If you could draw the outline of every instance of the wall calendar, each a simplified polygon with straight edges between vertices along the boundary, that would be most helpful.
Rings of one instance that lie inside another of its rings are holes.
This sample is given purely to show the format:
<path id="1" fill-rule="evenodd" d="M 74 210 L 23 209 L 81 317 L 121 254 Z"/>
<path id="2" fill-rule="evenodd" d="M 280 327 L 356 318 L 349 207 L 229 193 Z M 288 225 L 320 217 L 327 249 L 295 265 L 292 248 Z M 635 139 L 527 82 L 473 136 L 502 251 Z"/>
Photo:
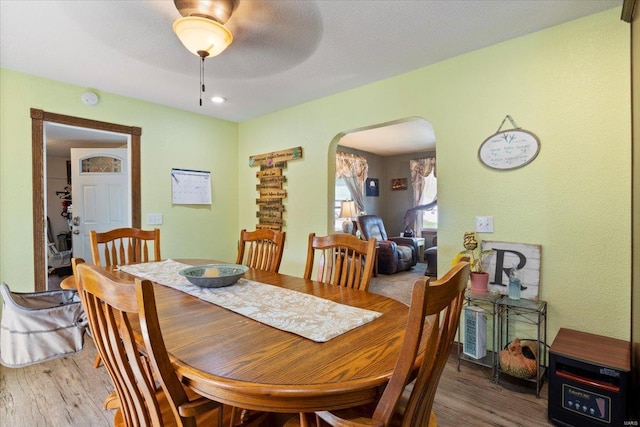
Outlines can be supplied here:
<path id="1" fill-rule="evenodd" d="M 211 192 L 211 173 L 208 171 L 204 171 L 172 168 L 171 172 L 172 192 L 172 204 L 195 204 L 200 205 L 212 203 Z"/>

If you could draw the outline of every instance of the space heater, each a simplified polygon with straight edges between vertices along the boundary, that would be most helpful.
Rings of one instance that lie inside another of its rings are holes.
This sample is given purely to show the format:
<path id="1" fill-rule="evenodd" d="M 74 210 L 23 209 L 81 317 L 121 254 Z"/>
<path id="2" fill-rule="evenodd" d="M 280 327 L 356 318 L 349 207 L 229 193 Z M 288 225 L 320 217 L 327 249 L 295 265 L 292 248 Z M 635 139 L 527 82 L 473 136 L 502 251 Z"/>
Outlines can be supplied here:
<path id="1" fill-rule="evenodd" d="M 548 414 L 550 421 L 556 425 L 582 427 L 609 426 L 638 425 L 636 421 L 629 419 L 629 404 L 631 381 L 630 358 L 630 342 L 568 329 L 561 327 L 549 351 L 549 381 Z"/>
<path id="2" fill-rule="evenodd" d="M 466 306 L 463 311 L 464 315 L 464 332 L 463 353 L 466 355 L 475 359 L 480 359 L 486 356 L 486 330 L 487 315 L 485 310 L 480 307 L 472 306 Z"/>

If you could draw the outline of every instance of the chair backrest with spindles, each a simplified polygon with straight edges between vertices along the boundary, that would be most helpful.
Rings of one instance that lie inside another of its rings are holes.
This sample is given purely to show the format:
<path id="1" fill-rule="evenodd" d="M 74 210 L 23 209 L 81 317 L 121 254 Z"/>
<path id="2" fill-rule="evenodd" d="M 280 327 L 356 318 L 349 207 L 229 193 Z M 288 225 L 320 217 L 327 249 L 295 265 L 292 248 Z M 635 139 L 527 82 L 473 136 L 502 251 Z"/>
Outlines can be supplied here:
<path id="1" fill-rule="evenodd" d="M 164 425 L 161 408 L 156 395 L 155 381 L 159 382 L 170 405 L 175 419 L 180 420 L 178 407 L 190 401 L 173 368 L 167 353 L 160 329 L 156 308 L 153 287 L 151 281 L 136 279 L 133 283 L 129 281 L 115 281 L 98 272 L 99 267 L 80 262 L 76 267 L 78 283 L 78 291 L 87 315 L 94 340 L 100 356 L 112 379 L 119 401 L 121 414 L 126 425 L 153 426 Z M 142 344 L 134 338 L 134 325 L 139 325 L 145 348 L 141 351 Z M 193 420 L 184 419 L 185 425 L 194 425 Z"/>
<path id="2" fill-rule="evenodd" d="M 435 416 L 432 411 L 433 402 L 439 380 L 449 355 L 458 326 L 469 274 L 469 262 L 459 262 L 440 279 L 432 282 L 427 278 L 416 281 L 414 285 L 404 340 L 392 375 L 373 413 L 368 419 L 366 415 L 352 419 L 353 414 L 349 413 L 346 419 L 339 411 L 335 413 L 324 411 L 316 412 L 318 418 L 333 426 L 340 425 L 344 426 L 361 427 L 374 425 L 411 427 L 435 425 Z M 421 343 L 425 349 L 413 384 L 409 384 L 414 377 Z"/>
<path id="3" fill-rule="evenodd" d="M 469 263 L 461 262 L 456 265 L 440 279 L 430 282 L 425 279 L 418 281 L 414 286 L 407 330 L 400 357 L 390 381 L 377 406 L 374 417 L 387 412 L 381 419 L 390 418 L 393 413 L 389 414 L 390 401 L 399 402 L 404 388 L 409 380 L 414 367 L 426 322 L 431 322 L 429 335 L 423 339 L 428 339 L 424 357 L 421 363 L 415 383 L 401 414 L 402 426 L 406 427 L 429 424 L 433 402 L 441 374 L 448 359 L 458 326 L 469 275 Z"/>
<path id="4" fill-rule="evenodd" d="M 119 265 L 123 265 L 161 260 L 160 249 L 160 230 L 156 228 L 152 230 L 143 230 L 135 228 L 119 228 L 104 232 L 90 231 L 91 250 L 94 264 L 100 266 L 104 262 L 104 266 Z M 153 258 L 148 257 L 152 250 Z"/>
<path id="5" fill-rule="evenodd" d="M 317 276 L 316 281 L 366 291 L 369 287 L 374 268 L 376 245 L 376 239 L 362 240 L 350 234 L 336 234 L 325 236 L 316 236 L 315 233 L 310 233 L 308 241 L 307 257 L 304 275 L 304 279 L 311 279 L 314 268 L 314 260 L 318 254 Z"/>
<path id="6" fill-rule="evenodd" d="M 264 229 L 260 229 L 253 231 L 248 231 L 244 228 L 240 234 L 236 264 L 242 264 L 255 269 L 274 272 L 278 272 L 281 263 L 286 235 L 286 232 Z"/>

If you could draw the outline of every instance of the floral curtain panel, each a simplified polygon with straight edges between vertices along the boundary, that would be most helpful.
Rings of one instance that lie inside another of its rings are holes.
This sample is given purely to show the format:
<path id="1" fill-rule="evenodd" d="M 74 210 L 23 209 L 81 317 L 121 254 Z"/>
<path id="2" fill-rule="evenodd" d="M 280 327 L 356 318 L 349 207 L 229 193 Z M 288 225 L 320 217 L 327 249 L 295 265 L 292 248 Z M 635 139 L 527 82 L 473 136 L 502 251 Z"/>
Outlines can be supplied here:
<path id="1" fill-rule="evenodd" d="M 364 157 L 352 154 L 341 152 L 336 152 L 336 178 L 342 178 L 347 186 L 355 203 L 357 212 L 364 212 L 364 184 L 367 177 L 368 169 L 367 161 Z"/>
<path id="2" fill-rule="evenodd" d="M 413 192 L 413 207 L 433 202 L 437 197 L 437 180 L 436 157 L 432 158 L 426 158 L 410 160 L 410 166 L 411 180 Z M 423 213 L 418 211 L 414 224 L 408 224 L 413 226 L 417 236 L 421 236 Z M 425 199 L 430 198 L 430 200 Z"/>

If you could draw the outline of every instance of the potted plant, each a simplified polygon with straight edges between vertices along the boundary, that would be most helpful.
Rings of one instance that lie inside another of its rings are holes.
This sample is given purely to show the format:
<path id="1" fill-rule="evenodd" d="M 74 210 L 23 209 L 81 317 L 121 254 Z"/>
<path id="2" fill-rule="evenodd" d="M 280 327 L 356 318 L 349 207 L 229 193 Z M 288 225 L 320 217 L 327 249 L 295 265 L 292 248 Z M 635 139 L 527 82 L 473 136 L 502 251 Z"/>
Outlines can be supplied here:
<path id="1" fill-rule="evenodd" d="M 465 231 L 463 245 L 466 250 L 459 252 L 454 262 L 457 262 L 464 257 L 469 257 L 470 269 L 471 291 L 477 294 L 488 294 L 488 287 L 489 275 L 485 267 L 485 258 L 494 251 L 491 249 L 481 250 L 480 245 L 477 240 L 475 232 L 466 232 Z"/>

